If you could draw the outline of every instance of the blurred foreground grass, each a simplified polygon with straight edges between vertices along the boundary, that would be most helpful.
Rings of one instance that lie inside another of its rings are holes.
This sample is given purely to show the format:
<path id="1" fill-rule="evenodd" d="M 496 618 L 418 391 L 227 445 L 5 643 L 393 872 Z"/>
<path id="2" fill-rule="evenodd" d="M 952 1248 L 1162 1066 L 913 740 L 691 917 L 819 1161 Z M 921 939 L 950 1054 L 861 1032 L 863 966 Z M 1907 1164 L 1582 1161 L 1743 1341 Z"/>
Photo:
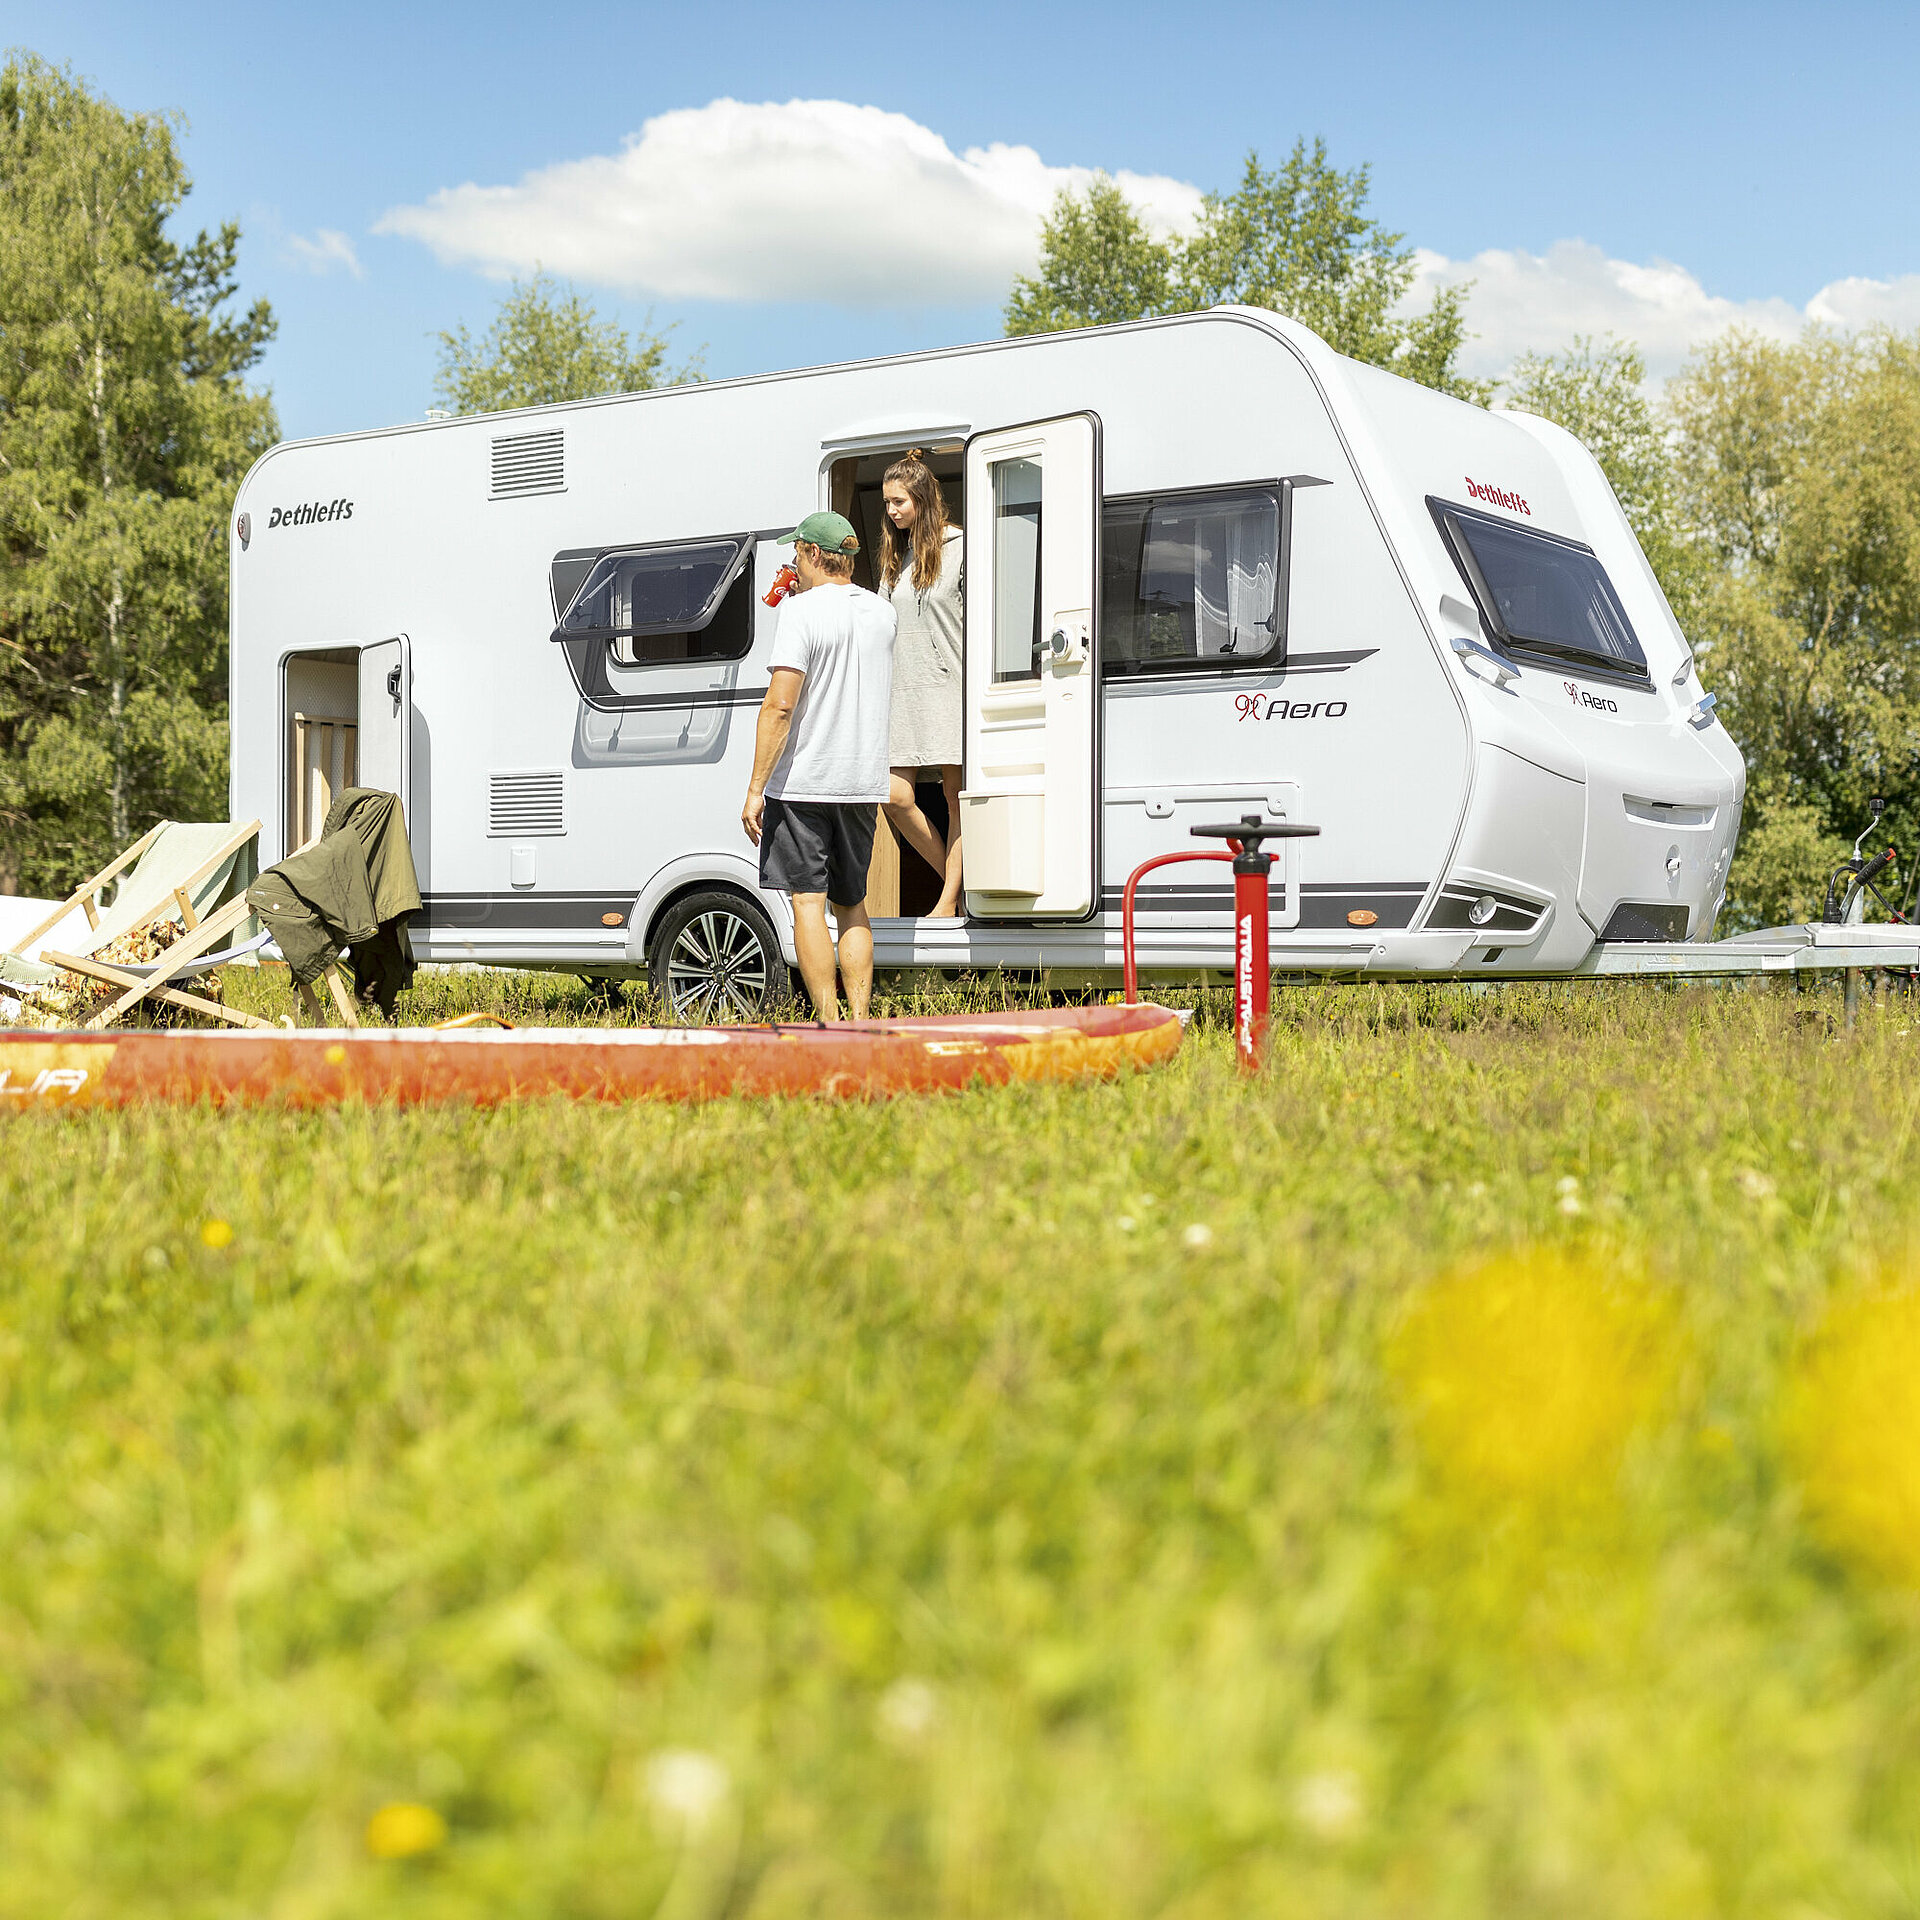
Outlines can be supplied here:
<path id="1" fill-rule="evenodd" d="M 1920 1914 L 1920 1313 L 1915 1310 L 1920 1022 L 1898 1001 L 1839 1032 L 1833 999 L 1619 987 L 1289 990 L 1271 1074 L 1243 1085 L 1211 1005 L 1171 1069 L 1088 1090 L 1023 1087 L 869 1107 L 791 1101 L 666 1108 L 21 1115 L 0 1128 L 0 1915 L 711 1916 L 1887 1916 Z M 580 1019 L 575 983 L 466 975 L 432 982 L 423 1011 Z"/>

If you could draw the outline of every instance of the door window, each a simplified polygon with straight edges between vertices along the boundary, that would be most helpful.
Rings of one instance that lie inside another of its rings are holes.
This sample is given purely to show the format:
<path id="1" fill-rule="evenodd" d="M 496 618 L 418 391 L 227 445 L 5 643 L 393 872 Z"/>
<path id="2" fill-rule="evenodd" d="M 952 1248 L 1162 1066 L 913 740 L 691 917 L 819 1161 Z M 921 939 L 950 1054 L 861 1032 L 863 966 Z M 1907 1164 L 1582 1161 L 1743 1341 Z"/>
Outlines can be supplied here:
<path id="1" fill-rule="evenodd" d="M 1042 470 L 1038 461 L 1015 457 L 992 464 L 994 620 L 994 681 L 1039 677 L 1041 637 Z"/>
<path id="2" fill-rule="evenodd" d="M 1270 668 L 1282 662 L 1285 645 L 1283 487 L 1278 483 L 1236 489 L 1110 500 L 1102 508 L 1101 660 L 1107 674 L 1157 673 L 1190 668 Z"/>

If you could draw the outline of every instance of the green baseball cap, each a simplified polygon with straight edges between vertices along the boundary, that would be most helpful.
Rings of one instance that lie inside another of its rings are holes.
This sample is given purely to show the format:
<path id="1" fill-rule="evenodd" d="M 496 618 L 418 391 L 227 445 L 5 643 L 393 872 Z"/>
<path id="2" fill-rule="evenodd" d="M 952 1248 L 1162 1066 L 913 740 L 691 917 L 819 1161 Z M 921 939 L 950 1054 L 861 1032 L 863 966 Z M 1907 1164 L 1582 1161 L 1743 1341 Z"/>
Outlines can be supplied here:
<path id="1" fill-rule="evenodd" d="M 803 541 L 815 545 L 824 551 L 851 554 L 859 552 L 860 543 L 852 525 L 845 517 L 835 512 L 823 510 L 810 514 L 790 533 L 780 538 L 778 544 L 792 544 Z"/>

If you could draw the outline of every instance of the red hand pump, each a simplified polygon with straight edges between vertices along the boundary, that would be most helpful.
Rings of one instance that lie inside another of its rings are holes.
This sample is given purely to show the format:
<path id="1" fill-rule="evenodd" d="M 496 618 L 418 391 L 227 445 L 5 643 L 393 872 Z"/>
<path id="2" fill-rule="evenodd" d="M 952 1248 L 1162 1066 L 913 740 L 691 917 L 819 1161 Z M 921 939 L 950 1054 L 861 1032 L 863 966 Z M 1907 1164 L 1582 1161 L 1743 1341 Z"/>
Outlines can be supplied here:
<path id="1" fill-rule="evenodd" d="M 1242 1071 L 1256 1072 L 1264 1061 L 1271 1006 L 1271 974 L 1269 948 L 1270 876 L 1275 856 L 1264 849 L 1264 840 L 1318 836 L 1318 827 L 1263 820 L 1251 814 L 1233 825 L 1194 826 L 1194 836 L 1226 839 L 1231 852 L 1188 852 L 1157 856 L 1139 865 L 1129 877 L 1123 895 L 1123 981 L 1126 1001 L 1138 1002 L 1138 976 L 1134 945 L 1134 898 L 1140 880 L 1151 870 L 1174 863 L 1200 860 L 1229 862 L 1234 874 L 1235 970 L 1234 982 L 1236 1050 Z"/>

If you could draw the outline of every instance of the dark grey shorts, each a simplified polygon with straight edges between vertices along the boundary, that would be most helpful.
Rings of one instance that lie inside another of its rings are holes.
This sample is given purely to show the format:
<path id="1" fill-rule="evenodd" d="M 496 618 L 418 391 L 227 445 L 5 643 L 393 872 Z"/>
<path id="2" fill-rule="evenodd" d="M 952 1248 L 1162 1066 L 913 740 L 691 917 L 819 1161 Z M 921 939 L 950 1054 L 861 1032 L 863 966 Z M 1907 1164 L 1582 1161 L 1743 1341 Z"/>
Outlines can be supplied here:
<path id="1" fill-rule="evenodd" d="M 825 893 L 835 906 L 852 906 L 864 902 L 878 814 L 877 803 L 826 803 L 790 802 L 767 796 L 760 848 L 761 885 L 788 893 Z"/>

